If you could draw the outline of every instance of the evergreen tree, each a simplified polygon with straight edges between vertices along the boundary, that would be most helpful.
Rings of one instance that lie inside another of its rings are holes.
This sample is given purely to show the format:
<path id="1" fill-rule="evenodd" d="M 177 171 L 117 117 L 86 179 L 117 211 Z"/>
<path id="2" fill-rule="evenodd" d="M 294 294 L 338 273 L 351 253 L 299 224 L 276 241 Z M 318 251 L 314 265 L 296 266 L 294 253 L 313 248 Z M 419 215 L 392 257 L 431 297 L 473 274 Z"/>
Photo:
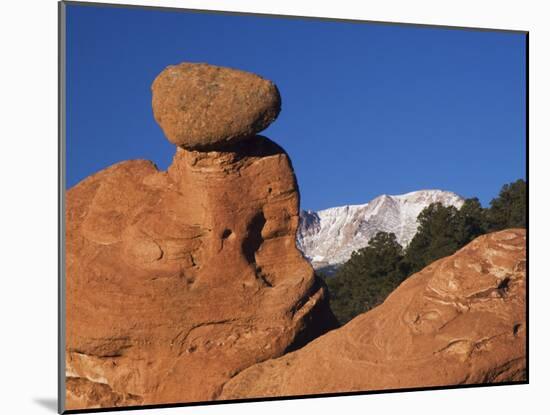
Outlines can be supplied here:
<path id="1" fill-rule="evenodd" d="M 445 207 L 440 203 L 435 203 L 430 205 L 421 212 L 418 217 L 419 226 L 417 232 L 408 246 L 406 253 L 406 260 L 410 267 L 411 272 L 417 272 L 428 264 L 440 258 L 451 254 L 457 250 L 459 246 L 457 240 L 457 233 L 459 226 L 458 210 L 452 206 Z"/>
<path id="2" fill-rule="evenodd" d="M 457 217 L 456 220 L 457 226 L 455 238 L 459 247 L 462 247 L 478 236 L 486 233 L 488 229 L 488 225 L 486 219 L 486 213 L 477 198 L 473 198 L 471 199 L 466 199 L 463 205 L 457 213 Z"/>
<path id="3" fill-rule="evenodd" d="M 326 281 L 330 295 L 331 308 L 338 319 L 342 324 L 359 314 L 369 310 L 382 302 L 391 291 L 402 281 L 408 270 L 402 267 L 403 250 L 393 233 L 378 232 L 370 241 L 368 246 L 352 253 L 351 258 L 331 277 L 327 277 Z"/>
<path id="4" fill-rule="evenodd" d="M 489 227 L 489 231 L 495 231 L 509 228 L 526 227 L 527 203 L 527 187 L 526 183 L 522 178 L 512 183 L 503 185 L 498 197 L 492 200 L 489 208 L 487 212 L 487 218 Z"/>

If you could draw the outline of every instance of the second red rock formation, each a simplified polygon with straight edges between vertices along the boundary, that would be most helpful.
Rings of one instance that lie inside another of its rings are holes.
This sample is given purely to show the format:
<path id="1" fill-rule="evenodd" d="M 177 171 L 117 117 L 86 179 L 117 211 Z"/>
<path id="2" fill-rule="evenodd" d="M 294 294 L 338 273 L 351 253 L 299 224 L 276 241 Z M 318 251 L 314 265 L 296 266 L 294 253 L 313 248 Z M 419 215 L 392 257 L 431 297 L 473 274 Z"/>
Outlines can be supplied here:
<path id="1" fill-rule="evenodd" d="M 390 295 L 382 305 L 354 319 L 348 324 L 317 339 L 298 351 L 248 368 L 225 384 L 220 399 L 299 395 L 501 382 L 526 380 L 526 272 L 525 229 L 513 229 L 481 236 L 451 256 L 437 261 L 409 278 Z"/>

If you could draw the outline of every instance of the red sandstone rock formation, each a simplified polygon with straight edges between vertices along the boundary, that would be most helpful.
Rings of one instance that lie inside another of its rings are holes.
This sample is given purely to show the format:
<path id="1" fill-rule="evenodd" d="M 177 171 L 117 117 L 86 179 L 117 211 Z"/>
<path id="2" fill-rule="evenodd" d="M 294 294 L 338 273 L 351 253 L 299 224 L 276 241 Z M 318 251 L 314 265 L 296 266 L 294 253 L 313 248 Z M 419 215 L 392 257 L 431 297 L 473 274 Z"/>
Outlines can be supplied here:
<path id="1" fill-rule="evenodd" d="M 382 305 L 356 318 L 346 325 L 317 339 L 298 351 L 248 368 L 226 383 L 219 398 L 224 399 L 296 395 L 484 383 L 523 380 L 526 374 L 525 292 L 526 274 L 525 230 L 514 229 L 481 236 L 453 255 L 435 262 L 408 279 L 392 293 Z"/>
<path id="2" fill-rule="evenodd" d="M 205 401 L 217 398 L 225 382 L 245 368 L 300 346 L 328 329 L 335 322 L 324 298 L 324 290 L 307 262 L 295 247 L 295 235 L 298 223 L 299 199 L 296 181 L 288 156 L 277 144 L 262 136 L 250 136 L 231 143 L 233 123 L 229 122 L 226 134 L 219 133 L 220 151 L 194 151 L 179 147 L 168 171 L 159 171 L 151 162 L 139 160 L 121 162 L 85 179 L 67 192 L 66 285 L 66 340 L 67 409 Z M 229 107 L 236 119 L 256 119 L 242 112 L 256 109 Z M 212 146 L 212 135 L 204 142 Z M 217 130 L 223 132 L 224 118 Z M 203 83 L 213 82 L 209 76 Z"/>

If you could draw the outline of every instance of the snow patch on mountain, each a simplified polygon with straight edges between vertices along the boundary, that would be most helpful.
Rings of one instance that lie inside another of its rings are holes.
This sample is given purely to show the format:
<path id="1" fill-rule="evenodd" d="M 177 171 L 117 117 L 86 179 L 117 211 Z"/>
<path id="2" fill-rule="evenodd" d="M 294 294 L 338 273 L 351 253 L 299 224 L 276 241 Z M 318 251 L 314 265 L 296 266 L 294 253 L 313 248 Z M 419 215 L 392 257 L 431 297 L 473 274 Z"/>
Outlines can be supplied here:
<path id="1" fill-rule="evenodd" d="M 319 211 L 301 211 L 300 216 L 300 222 L 297 234 L 297 246 L 311 263 L 315 269 L 338 266 L 348 260 L 353 252 L 368 245 L 369 240 L 379 231 L 390 232 L 394 233 L 399 243 L 404 247 L 408 245 L 416 233 L 418 225 L 417 217 L 421 211 L 432 203 L 441 203 L 445 206 L 454 206 L 459 209 L 464 202 L 463 198 L 453 192 L 438 190 L 421 190 L 401 195 L 382 195 L 363 205 L 351 205 L 331 208 Z"/>

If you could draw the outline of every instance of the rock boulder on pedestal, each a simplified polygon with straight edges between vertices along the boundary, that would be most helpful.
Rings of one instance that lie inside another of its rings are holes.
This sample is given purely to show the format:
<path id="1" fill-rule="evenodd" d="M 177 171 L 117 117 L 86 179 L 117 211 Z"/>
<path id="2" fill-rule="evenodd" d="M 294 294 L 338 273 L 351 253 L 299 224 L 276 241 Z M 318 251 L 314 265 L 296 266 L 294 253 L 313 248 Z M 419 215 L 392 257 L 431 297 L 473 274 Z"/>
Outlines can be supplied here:
<path id="1" fill-rule="evenodd" d="M 277 144 L 262 136 L 247 136 L 245 141 L 231 141 L 232 133 L 217 137 L 219 148 L 206 151 L 196 151 L 178 147 L 172 164 L 167 171 L 159 171 L 152 162 L 141 160 L 125 161 L 94 174 L 67 191 L 66 228 L 66 349 L 67 409 L 207 401 L 217 398 L 225 382 L 247 367 L 299 347 L 334 326 L 335 320 L 328 307 L 323 286 L 296 247 L 295 236 L 298 223 L 299 197 L 296 181 L 288 155 Z M 235 79 L 235 96 L 239 96 L 249 78 L 251 87 L 273 89 L 253 75 L 239 75 Z M 252 132 L 274 113 L 264 112 L 262 116 L 243 118 L 254 124 L 234 130 Z M 170 103 L 170 95 L 185 88 L 190 79 L 174 79 L 173 90 L 167 90 L 161 107 Z M 232 75 L 220 69 L 218 74 L 223 94 Z M 177 124 L 192 131 L 202 114 Z M 200 72 L 193 71 L 194 82 L 201 84 Z M 204 70 L 205 84 L 211 82 L 210 70 Z M 211 109 L 221 105 L 214 94 Z M 212 129 L 204 137 L 221 134 Z M 227 105 L 235 105 L 230 98 Z"/>
<path id="2" fill-rule="evenodd" d="M 253 136 L 268 127 L 276 118 L 280 112 L 281 102 L 279 91 L 273 83 L 254 74 L 239 70 L 198 63 L 184 63 L 166 68 L 154 81 L 152 87 L 152 103 L 155 118 L 170 142 L 188 149 L 219 149 L 224 145 L 240 141 Z"/>

